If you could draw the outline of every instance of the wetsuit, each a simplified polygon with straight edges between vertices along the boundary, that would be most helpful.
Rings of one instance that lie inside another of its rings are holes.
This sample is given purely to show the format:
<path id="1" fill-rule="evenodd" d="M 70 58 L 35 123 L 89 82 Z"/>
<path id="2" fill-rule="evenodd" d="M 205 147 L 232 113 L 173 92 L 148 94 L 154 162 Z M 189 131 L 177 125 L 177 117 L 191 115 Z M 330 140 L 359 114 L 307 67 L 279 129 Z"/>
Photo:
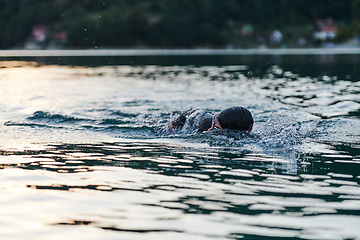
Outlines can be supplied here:
<path id="1" fill-rule="evenodd" d="M 214 117 L 214 114 L 208 112 L 204 110 L 195 110 L 191 109 L 177 116 L 172 119 L 163 127 L 161 131 L 164 135 L 175 134 L 189 134 L 198 132 L 202 132 L 206 131 L 211 128 Z"/>

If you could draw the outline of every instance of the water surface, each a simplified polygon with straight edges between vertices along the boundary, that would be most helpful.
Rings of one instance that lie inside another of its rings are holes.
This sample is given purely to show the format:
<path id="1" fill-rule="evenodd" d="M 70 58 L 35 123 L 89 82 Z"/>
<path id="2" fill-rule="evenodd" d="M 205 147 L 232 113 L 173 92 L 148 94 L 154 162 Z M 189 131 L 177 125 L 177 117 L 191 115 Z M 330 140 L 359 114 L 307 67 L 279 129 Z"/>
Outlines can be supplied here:
<path id="1" fill-rule="evenodd" d="M 4 238 L 21 239 L 166 239 L 360 239 L 360 151 L 359 132 L 360 86 L 357 55 L 313 56 L 255 56 L 131 57 L 3 58 L 0 64 L 0 174 L 1 210 L 0 231 Z M 216 131 L 197 134 L 162 136 L 158 130 L 171 117 L 191 108 L 202 109 L 216 113 L 225 108 L 237 105 L 245 106 L 252 112 L 255 122 L 252 134 Z"/>

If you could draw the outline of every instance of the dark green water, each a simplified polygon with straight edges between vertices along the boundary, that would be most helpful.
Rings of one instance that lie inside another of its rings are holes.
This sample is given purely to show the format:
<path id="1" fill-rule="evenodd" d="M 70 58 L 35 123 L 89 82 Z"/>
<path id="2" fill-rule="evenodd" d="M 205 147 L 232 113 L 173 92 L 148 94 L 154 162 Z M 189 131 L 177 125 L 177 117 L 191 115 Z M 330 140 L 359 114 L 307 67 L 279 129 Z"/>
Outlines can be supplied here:
<path id="1" fill-rule="evenodd" d="M 1 208 L 0 233 L 7 239 L 221 239 L 360 239 L 360 122 L 360 83 L 358 55 L 280 55 L 245 55 L 240 56 L 77 57 L 15 58 L 2 58 L 0 72 L 0 180 Z M 190 108 L 204 109 L 216 113 L 225 108 L 238 105 L 246 106 L 252 113 L 256 122 L 250 135 L 218 131 L 202 133 L 166 136 L 159 134 L 158 129 L 172 117 Z"/>

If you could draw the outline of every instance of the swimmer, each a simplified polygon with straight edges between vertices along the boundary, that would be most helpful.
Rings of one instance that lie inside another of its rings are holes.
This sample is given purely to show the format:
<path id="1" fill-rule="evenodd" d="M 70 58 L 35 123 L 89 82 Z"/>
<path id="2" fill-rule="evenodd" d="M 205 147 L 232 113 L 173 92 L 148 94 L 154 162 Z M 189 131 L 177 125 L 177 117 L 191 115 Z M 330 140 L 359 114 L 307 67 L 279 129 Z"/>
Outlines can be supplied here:
<path id="1" fill-rule="evenodd" d="M 195 110 L 191 109 L 186 111 L 178 116 L 171 119 L 161 130 L 164 135 L 177 134 L 181 133 L 186 134 L 198 132 L 211 131 L 217 128 L 220 129 L 239 130 L 245 132 L 251 132 L 253 125 L 253 118 L 249 110 L 243 107 L 238 106 L 225 109 L 218 114 L 213 114 L 204 110 Z"/>

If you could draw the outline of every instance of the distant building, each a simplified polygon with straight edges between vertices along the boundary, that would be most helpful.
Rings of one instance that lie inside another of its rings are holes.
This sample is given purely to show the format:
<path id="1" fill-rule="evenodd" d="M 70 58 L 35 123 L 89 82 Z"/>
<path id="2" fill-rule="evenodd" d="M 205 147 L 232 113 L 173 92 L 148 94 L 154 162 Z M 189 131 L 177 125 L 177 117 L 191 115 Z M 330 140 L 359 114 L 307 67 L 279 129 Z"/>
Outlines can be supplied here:
<path id="1" fill-rule="evenodd" d="M 254 27 L 250 24 L 246 24 L 243 26 L 241 31 L 243 36 L 247 37 L 251 37 L 253 35 L 254 31 Z"/>
<path id="2" fill-rule="evenodd" d="M 31 33 L 27 41 L 25 42 L 24 49 L 47 49 L 45 48 L 56 49 L 61 48 L 62 46 L 66 41 L 68 36 L 68 32 L 64 31 L 56 32 L 52 34 L 51 33 L 48 26 L 42 25 L 35 25 L 32 29 Z"/>
<path id="3" fill-rule="evenodd" d="M 60 31 L 62 32 L 57 32 L 53 34 L 53 40 L 61 42 L 65 42 L 67 38 L 68 33 L 66 32 L 68 31 Z"/>
<path id="4" fill-rule="evenodd" d="M 32 30 L 32 40 L 37 43 L 40 43 L 45 41 L 48 30 L 48 28 L 46 26 L 42 25 L 36 25 L 38 26 L 34 26 Z"/>
<path id="5" fill-rule="evenodd" d="M 320 41 L 329 41 L 333 40 L 336 35 L 338 31 L 338 29 L 334 22 L 332 18 L 327 18 L 329 19 L 320 19 L 316 20 L 316 25 L 317 29 L 314 33 L 314 39 Z"/>
<path id="6" fill-rule="evenodd" d="M 27 49 L 40 49 L 44 48 L 45 41 L 47 37 L 48 33 L 48 27 L 44 25 L 35 25 L 32 29 L 31 34 L 29 38 L 25 43 L 24 48 Z"/>
<path id="7" fill-rule="evenodd" d="M 277 30 L 273 31 L 270 35 L 270 38 L 269 39 L 271 44 L 280 44 L 283 38 L 283 36 L 281 32 Z"/>
<path id="8" fill-rule="evenodd" d="M 52 37 L 47 46 L 48 49 L 62 49 L 63 46 L 67 39 L 68 33 L 67 31 L 59 31 L 61 32 L 56 32 L 52 34 Z"/>

